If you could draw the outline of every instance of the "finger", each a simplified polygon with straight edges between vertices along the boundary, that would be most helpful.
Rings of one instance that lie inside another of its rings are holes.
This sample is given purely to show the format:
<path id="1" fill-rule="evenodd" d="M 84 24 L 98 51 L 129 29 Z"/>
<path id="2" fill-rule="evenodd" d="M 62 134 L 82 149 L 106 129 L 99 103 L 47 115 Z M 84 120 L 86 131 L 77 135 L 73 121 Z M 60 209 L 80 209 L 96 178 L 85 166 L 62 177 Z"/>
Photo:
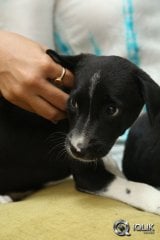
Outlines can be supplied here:
<path id="1" fill-rule="evenodd" d="M 43 117 L 51 121 L 56 121 L 66 118 L 66 113 L 63 112 L 57 109 L 40 97 L 39 96 L 35 96 L 37 97 L 34 97 L 34 102 L 32 102 L 30 103 L 34 112 Z"/>
<path id="2" fill-rule="evenodd" d="M 50 80 L 51 79 L 53 79 L 53 81 L 54 83 L 54 79 L 55 79 L 61 76 L 63 69 L 64 68 L 60 65 L 54 62 L 52 62 L 52 64 L 50 66 L 49 72 L 48 72 Z M 65 74 L 62 80 L 63 84 L 63 86 L 70 88 L 73 88 L 74 86 L 74 76 L 72 72 L 67 69 L 66 70 Z"/>
<path id="3" fill-rule="evenodd" d="M 66 71 L 62 81 L 63 85 L 64 86 L 68 88 L 73 88 L 74 86 L 74 76 L 67 68 Z"/>
<path id="4" fill-rule="evenodd" d="M 13 101 L 12 103 L 21 108 L 25 110 L 30 112 L 34 112 L 33 108 L 28 104 L 26 102 L 20 101 Z"/>
<path id="5" fill-rule="evenodd" d="M 50 84 L 48 81 L 45 80 L 44 79 L 42 84 L 42 80 L 41 83 L 40 83 L 38 91 L 39 95 L 40 96 L 48 102 L 53 106 L 56 108 L 57 108 L 62 111 L 66 111 L 67 105 L 67 101 L 69 97 L 69 95 L 64 92 L 60 89 Z"/>
<path id="6" fill-rule="evenodd" d="M 23 99 L 22 98 L 21 99 L 16 97 L 14 97 L 8 92 L 10 91 L 3 90 L 3 92 L 1 93 L 4 98 L 13 104 L 25 110 L 30 112 L 34 112 L 34 111 L 28 102 L 24 101 L 25 98 L 25 100 L 29 97 L 27 96 L 28 97 L 23 96 L 23 98 Z"/>

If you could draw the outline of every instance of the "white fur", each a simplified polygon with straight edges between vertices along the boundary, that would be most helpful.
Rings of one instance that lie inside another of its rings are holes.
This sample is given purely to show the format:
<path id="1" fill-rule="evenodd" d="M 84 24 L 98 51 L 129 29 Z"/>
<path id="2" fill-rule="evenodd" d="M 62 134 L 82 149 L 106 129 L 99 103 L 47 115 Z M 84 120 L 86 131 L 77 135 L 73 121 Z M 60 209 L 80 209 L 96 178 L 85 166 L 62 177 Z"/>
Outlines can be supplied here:
<path id="1" fill-rule="evenodd" d="M 124 176 L 121 170 L 121 167 L 118 163 L 113 157 L 112 159 L 112 154 L 107 154 L 106 156 L 102 158 L 102 159 L 104 163 L 105 168 L 110 172 L 116 176 L 123 177 L 124 177 Z"/>
<path id="2" fill-rule="evenodd" d="M 94 92 L 99 81 L 100 77 L 100 71 L 96 72 L 95 72 L 92 77 L 90 81 L 90 85 L 89 92 L 90 99 L 92 99 Z"/>
<path id="3" fill-rule="evenodd" d="M 101 196 L 108 197 L 114 199 L 119 200 L 130 205 L 145 211 L 155 213 L 160 215 L 160 191 L 157 189 L 147 184 L 130 181 L 126 179 L 120 169 L 120 168 L 117 163 L 111 156 L 112 155 L 108 155 L 103 158 L 104 165 L 106 169 L 110 172 L 115 175 L 115 179 L 105 188 L 100 191 L 99 190 L 96 194 Z M 126 192 L 130 191 L 130 193 Z"/>
<path id="4" fill-rule="evenodd" d="M 86 146 L 88 144 L 87 131 L 86 131 L 88 127 L 90 120 L 90 111 L 89 111 L 87 119 L 81 131 L 81 133 L 73 132 L 73 134 L 70 140 L 72 145 L 77 151 L 78 152 L 82 151 L 81 150 L 79 146 L 81 145 L 82 146 Z M 92 98 L 95 90 L 100 78 L 100 71 L 96 72 L 95 72 L 90 80 L 89 92 L 90 100 L 90 105 L 91 107 Z M 81 160 L 83 161 L 83 159 L 78 159 Z M 73 155 L 72 152 L 71 155 Z"/>
<path id="5" fill-rule="evenodd" d="M 121 201 L 142 210 L 160 215 L 160 191 L 146 184 L 129 181 L 127 179 L 119 177 L 116 177 L 106 188 L 98 192 L 97 194 L 101 196 L 107 197 Z M 127 191 L 131 191 L 128 194 Z"/>
<path id="6" fill-rule="evenodd" d="M 79 152 L 80 152 L 79 144 L 80 146 L 80 144 L 84 145 L 86 142 L 86 138 L 83 132 L 83 130 L 81 134 L 79 134 L 73 133 L 73 135 L 71 139 L 70 140 L 73 147 Z"/>
<path id="7" fill-rule="evenodd" d="M 0 195 L 0 204 L 9 203 L 9 202 L 13 202 L 13 201 L 9 196 L 5 195 Z"/>

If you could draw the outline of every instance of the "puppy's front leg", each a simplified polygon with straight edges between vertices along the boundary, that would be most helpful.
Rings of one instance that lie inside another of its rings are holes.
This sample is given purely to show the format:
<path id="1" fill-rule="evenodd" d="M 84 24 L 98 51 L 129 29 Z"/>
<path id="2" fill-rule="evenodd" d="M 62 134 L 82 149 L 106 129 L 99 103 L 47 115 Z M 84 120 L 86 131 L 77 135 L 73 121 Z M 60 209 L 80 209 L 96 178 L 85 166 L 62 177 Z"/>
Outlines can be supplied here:
<path id="1" fill-rule="evenodd" d="M 111 198 L 122 201 L 123 202 L 142 210 L 160 215 L 160 191 L 153 187 L 149 185 L 141 183 L 129 181 L 127 179 L 119 177 L 115 177 L 115 178 L 110 184 L 106 185 L 107 186 L 96 193 L 96 194 L 102 196 Z"/>
<path id="2" fill-rule="evenodd" d="M 160 191 L 146 184 L 129 181 L 126 179 L 121 177 L 115 176 L 113 174 L 106 170 L 103 161 L 98 161 L 97 163 L 93 162 L 89 163 L 85 163 L 73 160 L 71 165 L 72 173 L 76 182 L 76 186 L 78 190 L 94 194 L 105 197 L 107 197 L 121 201 L 128 204 L 145 211 L 160 214 Z"/>
<path id="3" fill-rule="evenodd" d="M 91 193 L 95 193 L 99 191 L 100 190 L 105 188 L 107 184 L 114 180 L 114 175 L 106 170 L 104 164 L 102 160 L 100 160 L 96 162 L 95 161 L 91 162 L 83 162 L 76 160 L 72 159 L 74 160 L 71 160 L 71 166 L 70 164 L 72 174 L 74 178 L 76 186 L 76 187 L 78 190 L 87 192 Z"/>

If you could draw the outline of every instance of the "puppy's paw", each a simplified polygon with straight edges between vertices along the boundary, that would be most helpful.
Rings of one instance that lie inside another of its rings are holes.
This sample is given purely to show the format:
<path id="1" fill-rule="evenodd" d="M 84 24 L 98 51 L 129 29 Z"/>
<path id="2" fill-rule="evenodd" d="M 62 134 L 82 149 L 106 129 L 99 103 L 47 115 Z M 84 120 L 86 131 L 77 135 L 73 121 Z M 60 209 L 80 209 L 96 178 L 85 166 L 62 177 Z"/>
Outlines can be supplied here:
<path id="1" fill-rule="evenodd" d="M 145 211 L 150 212 L 155 214 L 160 215 L 160 191 L 154 188 L 150 187 L 151 190 L 144 202 L 144 205 Z"/>
<path id="2" fill-rule="evenodd" d="M 0 204 L 9 203 L 9 202 L 13 202 L 12 198 L 6 195 L 0 195 Z"/>
<path id="3" fill-rule="evenodd" d="M 160 203 L 155 212 L 155 213 L 159 215 L 160 215 Z"/>
<path id="4" fill-rule="evenodd" d="M 113 181 L 103 189 L 97 193 L 99 195 L 104 197 L 108 197 L 119 200 L 132 206 L 142 210 L 148 212 L 160 215 L 160 191 L 157 189 L 147 184 L 130 181 L 124 178 L 116 177 L 115 177 Z"/>

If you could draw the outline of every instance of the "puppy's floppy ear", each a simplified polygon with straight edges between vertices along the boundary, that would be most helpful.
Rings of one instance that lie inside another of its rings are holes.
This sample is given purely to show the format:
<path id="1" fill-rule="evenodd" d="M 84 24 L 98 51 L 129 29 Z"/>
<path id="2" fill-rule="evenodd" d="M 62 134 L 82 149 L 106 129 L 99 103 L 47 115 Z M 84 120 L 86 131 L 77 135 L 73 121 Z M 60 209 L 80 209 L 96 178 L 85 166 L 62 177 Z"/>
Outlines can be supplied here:
<path id="1" fill-rule="evenodd" d="M 83 59 L 84 55 L 84 54 L 77 55 L 73 56 L 70 56 L 60 55 L 53 50 L 49 49 L 46 52 L 55 62 L 72 71 L 73 73 L 78 63 Z"/>
<path id="2" fill-rule="evenodd" d="M 138 78 L 140 82 L 141 86 L 141 91 L 144 101 L 145 101 L 148 114 L 149 118 L 151 122 L 152 123 L 153 123 L 156 117 L 160 112 L 160 88 L 151 78 L 148 74 L 141 70 L 139 71 L 138 72 Z"/>

